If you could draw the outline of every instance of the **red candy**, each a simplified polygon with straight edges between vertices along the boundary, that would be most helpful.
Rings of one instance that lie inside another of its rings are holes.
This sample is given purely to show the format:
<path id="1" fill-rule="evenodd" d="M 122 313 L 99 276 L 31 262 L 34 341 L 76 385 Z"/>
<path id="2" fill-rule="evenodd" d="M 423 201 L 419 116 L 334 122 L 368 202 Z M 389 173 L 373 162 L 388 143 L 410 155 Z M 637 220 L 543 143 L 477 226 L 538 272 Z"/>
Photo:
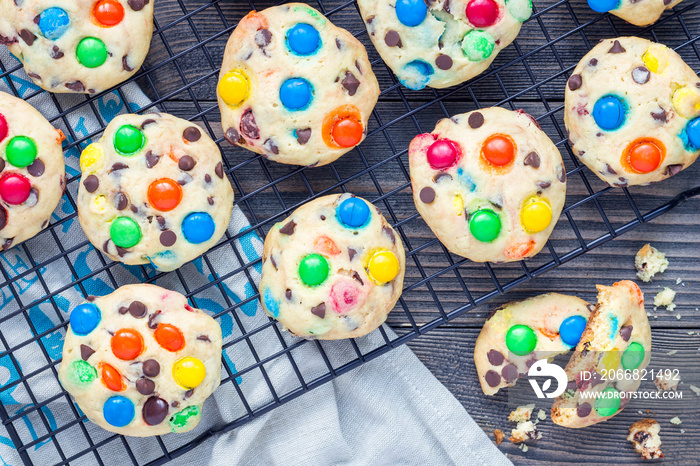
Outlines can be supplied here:
<path id="1" fill-rule="evenodd" d="M 177 207 L 181 201 L 183 196 L 181 186 L 174 180 L 167 178 L 162 178 L 152 182 L 149 186 L 147 193 L 149 203 L 157 210 L 165 212 L 170 211 Z"/>
<path id="2" fill-rule="evenodd" d="M 124 8 L 117 0 L 100 0 L 94 5 L 93 14 L 98 23 L 103 26 L 110 27 L 118 24 L 124 19 Z"/>
<path id="3" fill-rule="evenodd" d="M 15 173 L 10 173 L 3 175 L 0 179 L 0 196 L 7 204 L 14 205 L 19 205 L 26 201 L 29 196 L 31 187 L 31 183 L 25 176 Z"/>
<path id="4" fill-rule="evenodd" d="M 130 329 L 121 329 L 115 333 L 111 340 L 111 348 L 114 355 L 118 358 L 124 360 L 132 360 L 139 356 L 143 352 L 144 346 L 143 338 L 136 330 Z"/>
<path id="5" fill-rule="evenodd" d="M 6 120 L 3 114 L 0 113 L 0 143 L 4 140 L 8 133 L 8 125 Z"/>
<path id="6" fill-rule="evenodd" d="M 457 159 L 458 153 L 454 143 L 448 140 L 443 139 L 435 142 L 427 149 L 427 158 L 428 162 L 433 169 L 441 169 L 448 168 L 454 165 Z"/>
<path id="7" fill-rule="evenodd" d="M 160 346 L 169 351 L 174 352 L 178 351 L 185 346 L 185 338 L 181 331 L 173 325 L 161 323 L 157 327 L 154 333 L 154 337 Z"/>
<path id="8" fill-rule="evenodd" d="M 477 27 L 485 27 L 490 26 L 497 22 L 499 13 L 498 6 L 494 0 L 473 0 L 467 5 L 466 12 L 466 16 L 470 23 Z"/>
<path id="9" fill-rule="evenodd" d="M 363 289 L 358 288 L 359 284 L 356 280 L 342 279 L 335 283 L 332 287 L 330 293 L 330 302 L 331 306 L 335 312 L 342 315 L 357 307 L 361 306 L 366 301 L 366 294 Z"/>
<path id="10" fill-rule="evenodd" d="M 125 390 L 126 386 L 119 371 L 112 366 L 108 364 L 103 364 L 101 370 L 101 379 L 105 386 L 111 390 L 117 392 Z"/>
<path id="11" fill-rule="evenodd" d="M 504 166 L 510 164 L 514 159 L 516 152 L 515 144 L 512 139 L 508 136 L 500 134 L 496 134 L 487 138 L 482 147 L 482 154 L 483 158 L 493 165 L 498 166 Z"/>

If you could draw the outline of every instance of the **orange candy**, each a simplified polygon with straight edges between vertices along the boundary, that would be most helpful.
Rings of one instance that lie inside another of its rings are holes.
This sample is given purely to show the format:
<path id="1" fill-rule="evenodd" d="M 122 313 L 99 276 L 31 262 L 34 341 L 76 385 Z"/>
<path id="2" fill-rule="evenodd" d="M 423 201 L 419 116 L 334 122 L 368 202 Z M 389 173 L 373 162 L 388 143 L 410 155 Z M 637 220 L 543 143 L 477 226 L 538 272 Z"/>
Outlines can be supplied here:
<path id="1" fill-rule="evenodd" d="M 321 236 L 316 238 L 314 242 L 314 250 L 319 253 L 332 256 L 340 253 L 340 249 L 338 248 L 336 244 L 333 240 L 326 236 Z"/>
<path id="2" fill-rule="evenodd" d="M 124 8 L 117 0 L 100 0 L 95 5 L 93 9 L 93 14 L 96 21 L 101 25 L 107 27 L 111 27 L 120 23 L 124 17 Z"/>
<path id="3" fill-rule="evenodd" d="M 101 371 L 101 379 L 105 386 L 111 390 L 117 392 L 125 390 L 126 386 L 119 371 L 112 366 L 108 364 L 102 364 Z"/>
<path id="4" fill-rule="evenodd" d="M 341 147 L 352 147 L 356 145 L 361 141 L 363 130 L 362 123 L 350 117 L 339 120 L 333 127 L 331 131 L 333 140 Z"/>
<path id="5" fill-rule="evenodd" d="M 133 329 L 119 329 L 114 335 L 111 340 L 111 348 L 114 355 L 118 358 L 124 360 L 132 360 L 139 356 L 143 352 L 144 346 L 143 339 L 139 332 Z"/>
<path id="6" fill-rule="evenodd" d="M 516 152 L 516 147 L 514 141 L 508 136 L 501 134 L 496 134 L 488 137 L 482 147 L 481 153 L 484 159 L 493 165 L 501 167 L 509 164 L 514 160 Z"/>
<path id="7" fill-rule="evenodd" d="M 156 209 L 165 212 L 170 211 L 178 206 L 182 199 L 182 187 L 175 181 L 168 178 L 161 178 L 151 183 L 147 192 L 149 203 Z"/>
<path id="8" fill-rule="evenodd" d="M 623 166 L 629 170 L 638 173 L 649 173 L 655 170 L 660 166 L 664 156 L 663 143 L 654 139 L 647 138 L 634 141 L 629 145 L 623 158 Z"/>
<path id="9" fill-rule="evenodd" d="M 161 323 L 157 327 L 154 333 L 154 337 L 155 339 L 161 347 L 169 351 L 174 352 L 178 351 L 185 346 L 185 338 L 181 331 L 173 325 Z"/>
<path id="10" fill-rule="evenodd" d="M 362 138 L 363 129 L 361 113 L 358 108 L 353 105 L 344 105 L 334 109 L 325 116 L 322 125 L 322 137 L 325 143 L 328 147 L 337 149 L 351 147 L 357 145 Z"/>

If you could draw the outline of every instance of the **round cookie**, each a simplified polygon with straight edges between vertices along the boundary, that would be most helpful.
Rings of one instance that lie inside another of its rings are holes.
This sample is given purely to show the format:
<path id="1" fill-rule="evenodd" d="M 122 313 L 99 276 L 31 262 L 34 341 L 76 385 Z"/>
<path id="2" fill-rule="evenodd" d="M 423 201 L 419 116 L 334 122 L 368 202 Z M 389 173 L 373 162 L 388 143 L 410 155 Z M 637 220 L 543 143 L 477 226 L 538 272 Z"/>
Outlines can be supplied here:
<path id="1" fill-rule="evenodd" d="M 527 374 L 531 365 L 541 359 L 550 359 L 559 354 L 565 353 L 577 345 L 585 327 L 590 314 L 594 307 L 581 299 L 576 297 L 554 293 L 549 293 L 517 302 L 508 303 L 495 310 L 487 319 L 476 341 L 474 349 L 474 359 L 483 392 L 487 395 L 495 395 L 501 388 L 513 386 L 521 376 Z"/>
<path id="2" fill-rule="evenodd" d="M 522 111 L 514 112 L 495 107 L 471 112 L 440 120 L 432 133 L 419 135 L 412 140 L 409 149 L 409 160 L 414 202 L 419 213 L 441 242 L 453 253 L 477 262 L 510 262 L 530 257 L 538 253 L 546 243 L 563 208 L 566 189 L 566 173 L 559 151 L 531 117 Z"/>
<path id="3" fill-rule="evenodd" d="M 65 168 L 61 143 L 65 138 L 62 132 L 51 125 L 39 112 L 26 102 L 9 94 L 0 91 L 0 251 L 4 251 L 34 236 L 47 225 L 65 190 Z"/>
<path id="4" fill-rule="evenodd" d="M 647 184 L 665 179 L 678 173 L 693 163 L 700 154 L 700 79 L 677 53 L 663 45 L 634 37 L 603 40 L 580 61 L 567 83 L 565 97 L 565 121 L 573 151 L 599 178 L 611 186 L 622 187 Z"/>
<path id="5" fill-rule="evenodd" d="M 153 27 L 153 2 L 146 0 L 0 0 L 0 10 L 7 13 L 0 16 L 0 43 L 7 45 L 11 53 L 23 63 L 26 72 L 36 85 L 54 93 L 98 93 L 119 84 L 131 76 L 141 67 L 149 48 Z"/>
<path id="6" fill-rule="evenodd" d="M 378 99 L 379 88 L 364 47 L 351 33 L 335 26 L 318 11 L 304 4 L 291 3 L 250 13 L 240 21 L 227 43 L 218 83 L 217 94 L 225 137 L 228 141 L 281 163 L 312 166 L 324 165 L 332 162 L 361 142 L 365 136 L 369 117 Z"/>
<path id="7" fill-rule="evenodd" d="M 272 227 L 264 242 L 262 275 L 259 288 L 263 307 L 268 314 L 280 322 L 285 329 L 302 338 L 327 340 L 360 337 L 374 330 L 382 324 L 401 295 L 405 268 L 405 252 L 400 238 L 375 206 L 361 198 L 346 194 L 321 197 L 298 208 L 288 218 Z"/>
<path id="8" fill-rule="evenodd" d="M 516 38 L 523 22 L 532 15 L 532 0 L 447 0 L 443 1 L 401 0 L 390 1 L 358 0 L 358 5 L 375 48 L 403 85 L 410 89 L 418 90 L 428 86 L 435 88 L 445 88 L 464 82 L 478 75 L 488 68 L 499 52 Z"/>
<path id="9" fill-rule="evenodd" d="M 203 311 L 190 307 L 184 295 L 152 285 L 138 284 L 123 286 L 108 296 L 92 297 L 72 310 L 63 348 L 63 358 L 58 370 L 59 381 L 74 398 L 79 407 L 92 422 L 107 430 L 124 435 L 142 437 L 192 430 L 200 421 L 203 403 L 219 385 L 221 368 L 222 332 L 217 322 Z"/>
<path id="10" fill-rule="evenodd" d="M 635 282 L 624 280 L 609 286 L 598 285 L 598 304 L 589 319 L 585 330 L 565 370 L 568 382 L 567 391 L 555 400 L 551 409 L 552 420 L 557 424 L 572 428 L 584 427 L 604 421 L 620 412 L 630 400 L 630 396 L 621 397 L 620 392 L 636 392 L 644 376 L 644 370 L 651 359 L 651 332 L 644 306 L 644 296 Z M 594 391 L 605 395 L 594 398 Z M 587 397 L 581 394 L 586 391 Z M 582 373 L 590 375 L 584 377 Z"/>
<path id="11" fill-rule="evenodd" d="M 636 0 L 588 0 L 589 7 L 599 13 L 609 12 L 614 15 L 628 22 L 638 26 L 647 26 L 656 22 L 665 11 L 670 9 L 679 4 L 683 0 L 646 0 L 642 1 Z"/>
<path id="12" fill-rule="evenodd" d="M 80 224 L 93 245 L 114 260 L 133 265 L 150 263 L 159 271 L 172 271 L 209 250 L 224 234 L 229 223 L 233 200 L 233 191 L 224 171 L 220 153 L 216 144 L 197 126 L 188 121 L 167 114 L 119 115 L 111 121 L 99 142 L 91 144 L 82 152 L 80 160 L 82 175 L 77 202 Z"/>

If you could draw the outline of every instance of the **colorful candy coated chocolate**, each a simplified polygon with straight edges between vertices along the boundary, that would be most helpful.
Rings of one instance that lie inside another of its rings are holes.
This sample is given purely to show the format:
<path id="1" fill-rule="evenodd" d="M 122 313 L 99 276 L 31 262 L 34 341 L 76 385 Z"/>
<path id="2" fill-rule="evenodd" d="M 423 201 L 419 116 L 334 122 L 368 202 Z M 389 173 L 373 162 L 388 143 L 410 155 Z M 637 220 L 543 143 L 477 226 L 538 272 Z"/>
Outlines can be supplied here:
<path id="1" fill-rule="evenodd" d="M 117 369 L 109 364 L 103 363 L 101 367 L 101 379 L 105 386 L 109 389 L 113 391 L 118 392 L 122 391 L 126 389 L 126 385 L 123 380 L 122 376 Z"/>
<path id="2" fill-rule="evenodd" d="M 352 279 L 348 280 L 342 279 L 334 283 L 330 292 L 330 303 L 334 311 L 338 314 L 343 315 L 347 313 L 351 310 L 363 304 L 365 300 L 365 296 L 357 286 L 356 281 Z"/>
<path id="3" fill-rule="evenodd" d="M 619 7 L 620 0 L 588 0 L 588 4 L 591 9 L 595 11 L 600 13 L 604 13 L 615 9 Z"/>
<path id="4" fill-rule="evenodd" d="M 324 282 L 328 276 L 330 269 L 329 263 L 325 257 L 319 254 L 314 253 L 304 257 L 300 263 L 298 271 L 300 278 L 305 285 L 310 286 L 316 286 Z"/>
<path id="5" fill-rule="evenodd" d="M 613 349 L 604 353 L 600 361 L 599 366 L 608 371 L 613 371 L 617 369 L 620 364 L 620 357 L 618 348 L 613 348 Z"/>
<path id="6" fill-rule="evenodd" d="M 110 237 L 116 246 L 123 248 L 129 248 L 135 246 L 140 242 L 142 235 L 141 230 L 136 221 L 128 217 L 117 217 L 112 223 L 110 230 Z"/>
<path id="7" fill-rule="evenodd" d="M 189 406 L 171 416 L 169 420 L 169 424 L 174 433 L 175 432 L 185 427 L 187 424 L 190 418 L 199 416 L 200 410 L 198 406 L 194 405 L 193 406 Z"/>
<path id="8" fill-rule="evenodd" d="M 497 238 L 501 229 L 501 224 L 500 217 L 493 211 L 489 209 L 481 209 L 472 214 L 469 221 L 469 229 L 474 238 L 481 242 L 491 242 Z"/>
<path id="9" fill-rule="evenodd" d="M 104 162 L 104 152 L 100 144 L 92 143 L 83 150 L 80 157 L 81 172 L 86 173 L 93 172 L 99 170 L 102 166 Z"/>
<path id="10" fill-rule="evenodd" d="M 595 405 L 595 409 L 598 415 L 605 417 L 614 415 L 620 408 L 621 399 L 618 392 L 615 388 L 610 386 L 604 389 L 600 398 L 596 399 Z"/>
<path id="11" fill-rule="evenodd" d="M 199 244 L 208 241 L 214 234 L 216 226 L 213 219 L 208 213 L 202 212 L 194 212 L 196 213 L 191 213 L 184 219 L 181 227 L 184 236 L 187 241 L 193 244 Z"/>
<path id="12" fill-rule="evenodd" d="M 465 214 L 464 199 L 461 193 L 457 193 L 454 195 L 453 202 L 453 210 L 456 216 L 461 217 Z"/>
<path id="13" fill-rule="evenodd" d="M 458 152 L 454 142 L 445 139 L 441 139 L 434 142 L 428 149 L 426 154 L 429 165 L 434 169 L 438 170 L 448 168 L 454 165 L 457 160 Z"/>
<path id="14" fill-rule="evenodd" d="M 404 26 L 414 27 L 420 25 L 425 19 L 427 12 L 427 7 L 424 0 L 396 0 L 396 13 L 399 20 Z"/>
<path id="15" fill-rule="evenodd" d="M 14 205 L 19 205 L 26 201 L 30 194 L 31 187 L 31 183 L 25 176 L 15 173 L 8 173 L 0 177 L 0 196 L 7 204 Z"/>
<path id="16" fill-rule="evenodd" d="M 668 65 L 667 55 L 665 46 L 658 44 L 652 44 L 642 56 L 642 59 L 646 66 L 651 72 L 656 74 L 663 73 Z"/>
<path id="17" fill-rule="evenodd" d="M 645 355 L 645 351 L 643 345 L 637 342 L 632 342 L 624 352 L 621 358 L 621 362 L 622 366 L 625 370 L 632 370 L 638 367 L 643 362 Z"/>
<path id="18" fill-rule="evenodd" d="M 4 115 L 0 113 L 0 142 L 2 142 L 6 137 L 8 133 L 8 125 L 6 119 Z"/>
<path id="19" fill-rule="evenodd" d="M 152 426 L 160 424 L 167 416 L 169 408 L 168 402 L 161 398 L 154 396 L 152 396 L 147 399 L 142 408 L 142 416 L 145 423 Z"/>
<path id="20" fill-rule="evenodd" d="M 279 97 L 284 107 L 289 110 L 295 111 L 305 109 L 311 103 L 313 91 L 311 84 L 306 80 L 302 78 L 290 78 L 285 81 L 280 88 Z"/>
<path id="21" fill-rule="evenodd" d="M 495 24 L 498 18 L 499 12 L 498 6 L 494 0 L 473 0 L 468 3 L 466 10 L 466 14 L 467 18 L 471 24 L 477 27 L 487 27 Z"/>
<path id="22" fill-rule="evenodd" d="M 97 372 L 95 368 L 85 361 L 81 359 L 78 359 L 71 362 L 70 369 L 69 373 L 72 381 L 77 384 L 84 385 L 92 383 L 97 377 Z"/>
<path id="23" fill-rule="evenodd" d="M 105 43 L 100 39 L 93 37 L 86 37 L 79 42 L 76 51 L 76 56 L 79 62 L 84 66 L 88 68 L 95 68 L 101 66 L 108 59 L 108 52 Z"/>
<path id="24" fill-rule="evenodd" d="M 698 117 L 688 123 L 686 127 L 686 132 L 690 146 L 696 150 L 700 150 L 700 117 Z"/>
<path id="25" fill-rule="evenodd" d="M 203 382 L 206 375 L 206 369 L 202 361 L 196 358 L 188 356 L 181 359 L 176 362 L 173 367 L 173 377 L 176 383 L 187 390 L 196 388 L 198 386 Z"/>
<path id="26" fill-rule="evenodd" d="M 91 303 L 83 303 L 74 308 L 70 315 L 70 328 L 76 335 L 85 336 L 92 332 L 98 325 L 101 319 L 101 313 L 98 307 Z"/>
<path id="27" fill-rule="evenodd" d="M 518 324 L 513 326 L 507 331 L 506 338 L 506 346 L 514 354 L 521 356 L 528 354 L 535 349 L 537 342 L 537 335 L 531 328 L 525 325 Z"/>
<path id="28" fill-rule="evenodd" d="M 59 38 L 68 30 L 70 23 L 70 18 L 66 11 L 61 8 L 55 7 L 51 7 L 41 12 L 39 16 L 39 27 L 44 37 L 50 40 L 55 40 Z"/>
<path id="29" fill-rule="evenodd" d="M 662 162 L 663 154 L 662 149 L 658 146 L 662 143 L 658 141 L 649 139 L 642 139 L 633 142 L 628 148 L 627 153 L 627 157 L 629 165 L 633 170 L 639 173 L 649 173 L 657 169 Z"/>
<path id="30" fill-rule="evenodd" d="M 672 96 L 672 104 L 677 113 L 684 118 L 690 119 L 700 115 L 700 89 L 695 87 L 685 86 L 675 90 Z"/>
<path id="31" fill-rule="evenodd" d="M 334 125 L 331 131 L 333 140 L 338 146 L 347 148 L 348 147 L 353 147 L 361 141 L 363 132 L 363 127 L 361 122 L 351 117 L 347 117 L 339 120 Z"/>
<path id="32" fill-rule="evenodd" d="M 32 164 L 37 156 L 38 150 L 35 143 L 31 138 L 24 136 L 16 136 L 9 141 L 6 150 L 6 156 L 9 163 L 15 167 L 22 168 Z"/>
<path id="33" fill-rule="evenodd" d="M 289 29 L 286 36 L 288 48 L 297 55 L 306 56 L 314 53 L 322 46 L 320 35 L 316 29 L 312 25 L 304 23 L 298 23 Z"/>
<path id="34" fill-rule="evenodd" d="M 532 0 L 506 0 L 506 7 L 510 14 L 519 22 L 523 22 L 530 18 L 532 14 L 533 9 Z"/>
<path id="35" fill-rule="evenodd" d="M 139 332 L 133 329 L 119 329 L 111 339 L 111 350 L 116 357 L 122 360 L 132 360 L 139 356 L 143 352 L 144 346 L 143 338 Z"/>
<path id="36" fill-rule="evenodd" d="M 418 59 L 410 62 L 404 65 L 402 76 L 399 78 L 402 85 L 412 90 L 419 90 L 424 88 L 430 80 L 430 77 L 434 74 L 434 70 L 432 66 L 423 60 Z"/>
<path id="37" fill-rule="evenodd" d="M 149 186 L 147 194 L 150 205 L 156 209 L 165 212 L 173 210 L 180 204 L 183 195 L 181 185 L 174 180 L 167 178 L 162 178 L 152 182 Z"/>
<path id="38" fill-rule="evenodd" d="M 176 327 L 170 324 L 160 323 L 154 332 L 154 337 L 157 343 L 163 348 L 171 352 L 175 352 L 181 350 L 185 345 L 185 338 L 182 332 Z"/>
<path id="39" fill-rule="evenodd" d="M 552 218 L 552 210 L 550 204 L 542 198 L 534 196 L 525 201 L 520 213 L 522 226 L 524 230 L 530 233 L 538 233 L 546 229 L 550 225 Z"/>
<path id="40" fill-rule="evenodd" d="M 568 317 L 561 322 L 559 329 L 559 333 L 561 338 L 564 343 L 572 347 L 577 345 L 586 326 L 587 322 L 586 317 L 578 315 Z"/>
<path id="41" fill-rule="evenodd" d="M 466 34 L 462 42 L 462 50 L 470 61 L 478 62 L 489 58 L 493 52 L 495 45 L 495 40 L 490 34 L 484 31 L 472 30 Z"/>
<path id="42" fill-rule="evenodd" d="M 370 208 L 364 200 L 356 197 L 351 197 L 345 200 L 336 208 L 336 216 L 340 223 L 349 228 L 358 228 L 365 225 L 370 219 L 371 215 Z"/>
<path id="43" fill-rule="evenodd" d="M 618 129 L 624 124 L 626 115 L 626 107 L 623 101 L 619 97 L 612 95 L 608 95 L 599 99 L 595 104 L 593 110 L 593 117 L 597 125 L 602 129 L 608 131 L 612 131 Z"/>
<path id="44" fill-rule="evenodd" d="M 325 255 L 332 256 L 339 254 L 341 252 L 335 242 L 330 238 L 326 236 L 318 236 L 314 241 L 314 249 L 318 252 Z"/>
<path id="45" fill-rule="evenodd" d="M 145 142 L 145 137 L 142 131 L 134 125 L 122 125 L 116 132 L 114 136 L 114 146 L 117 152 L 125 156 L 133 155 L 142 149 Z"/>
<path id="46" fill-rule="evenodd" d="M 248 78 L 242 70 L 231 70 L 225 74 L 218 84 L 218 93 L 222 100 L 228 105 L 232 107 L 236 107 L 243 103 L 248 97 L 250 89 Z"/>
<path id="47" fill-rule="evenodd" d="M 103 415 L 106 422 L 115 427 L 123 427 L 129 424 L 133 420 L 135 413 L 135 408 L 133 402 L 124 396 L 113 396 L 106 401 L 103 406 Z"/>
<path id="48" fill-rule="evenodd" d="M 101 25 L 105 27 L 111 27 L 120 23 L 124 17 L 124 8 L 117 0 L 101 0 L 94 4 L 93 15 L 96 21 Z"/>
<path id="49" fill-rule="evenodd" d="M 483 158 L 493 165 L 498 166 L 504 166 L 509 164 L 514 160 L 516 152 L 515 142 L 509 136 L 501 134 L 496 134 L 488 137 L 483 143 L 481 151 Z"/>
<path id="50" fill-rule="evenodd" d="M 389 282 L 397 276 L 400 270 L 400 265 L 398 259 L 394 253 L 388 250 L 382 250 L 375 252 L 370 258 L 367 266 L 369 277 L 379 284 L 384 284 Z"/>
<path id="51" fill-rule="evenodd" d="M 100 195 L 95 197 L 95 198 L 92 202 L 91 211 L 92 211 L 99 214 L 100 213 L 104 213 L 108 207 L 108 204 L 104 195 Z"/>
<path id="52" fill-rule="evenodd" d="M 271 313 L 274 318 L 277 318 L 279 314 L 279 308 L 280 304 L 278 300 L 274 298 L 272 290 L 268 288 L 264 291 L 263 296 L 265 306 L 267 310 Z"/>

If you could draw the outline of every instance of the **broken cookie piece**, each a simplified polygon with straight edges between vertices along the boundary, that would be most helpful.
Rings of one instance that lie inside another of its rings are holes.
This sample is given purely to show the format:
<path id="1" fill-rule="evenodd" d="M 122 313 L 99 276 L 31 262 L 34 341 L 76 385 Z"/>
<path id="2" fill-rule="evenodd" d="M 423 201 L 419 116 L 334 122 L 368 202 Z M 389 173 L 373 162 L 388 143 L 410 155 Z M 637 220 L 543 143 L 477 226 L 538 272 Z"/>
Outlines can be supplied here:
<path id="1" fill-rule="evenodd" d="M 494 432 L 495 441 L 497 446 L 499 446 L 502 442 L 504 438 L 504 433 L 499 429 L 495 429 Z"/>
<path id="2" fill-rule="evenodd" d="M 511 442 L 516 444 L 526 442 L 533 440 L 537 440 L 542 438 L 542 433 L 540 432 L 532 421 L 527 421 L 523 422 L 519 422 L 516 427 L 517 428 L 512 429 L 510 438 L 509 439 Z"/>
<path id="3" fill-rule="evenodd" d="M 676 377 L 666 377 L 662 374 L 659 374 L 654 380 L 655 385 L 659 391 L 672 391 L 670 390 L 677 391 L 677 386 L 680 382 L 680 378 Z"/>
<path id="4" fill-rule="evenodd" d="M 661 441 L 659 434 L 660 430 L 660 425 L 653 419 L 646 418 L 632 424 L 629 429 L 629 435 L 627 439 L 634 444 L 635 450 L 641 455 L 643 459 L 650 459 L 663 458 L 664 455 L 660 449 Z"/>
<path id="5" fill-rule="evenodd" d="M 635 259 L 635 266 L 637 271 L 637 275 L 642 281 L 647 282 L 651 281 L 652 277 L 659 273 L 663 273 L 667 268 L 669 263 L 664 253 L 655 248 L 649 244 L 645 244 L 637 253 Z"/>
<path id="6" fill-rule="evenodd" d="M 526 405 L 520 406 L 511 412 L 508 418 L 509 422 L 516 422 L 518 423 L 528 421 L 530 420 L 532 413 L 535 407 L 534 403 Z"/>
<path id="7" fill-rule="evenodd" d="M 676 305 L 673 301 L 674 301 L 676 293 L 675 291 L 668 287 L 664 287 L 664 289 L 657 294 L 654 299 L 654 307 L 666 307 L 667 311 L 671 312 L 675 309 Z"/>

